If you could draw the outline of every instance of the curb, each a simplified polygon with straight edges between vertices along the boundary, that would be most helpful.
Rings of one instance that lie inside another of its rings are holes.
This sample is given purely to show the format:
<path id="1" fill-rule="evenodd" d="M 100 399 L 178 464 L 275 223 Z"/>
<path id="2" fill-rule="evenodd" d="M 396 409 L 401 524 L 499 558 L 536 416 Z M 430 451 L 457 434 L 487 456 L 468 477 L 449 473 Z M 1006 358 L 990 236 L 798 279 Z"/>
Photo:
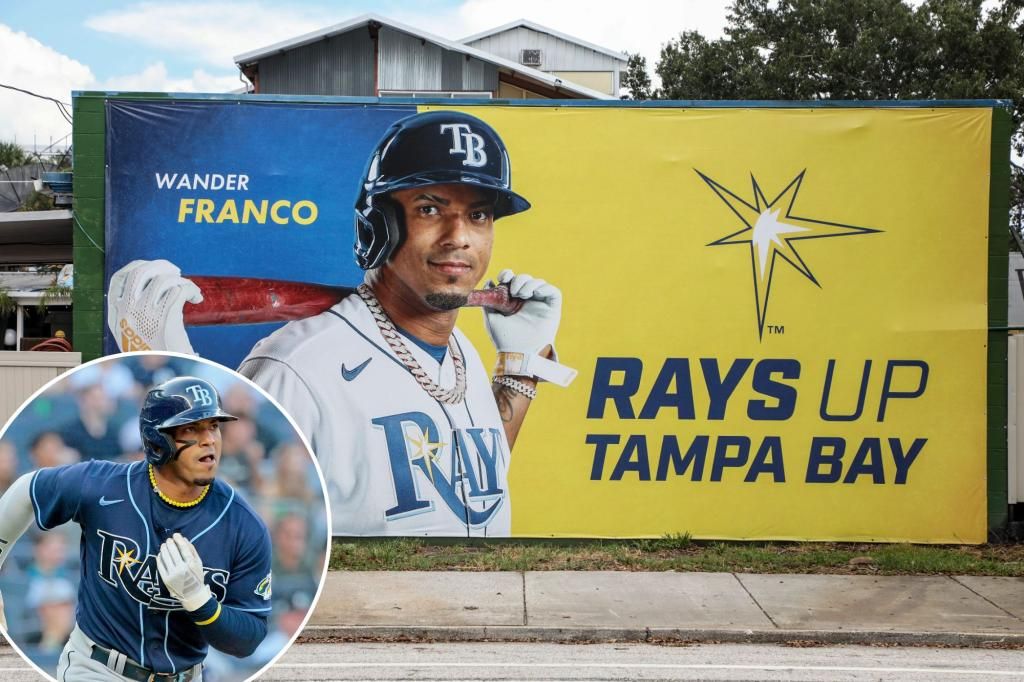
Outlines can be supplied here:
<path id="1" fill-rule="evenodd" d="M 490 642 L 653 642 L 795 644 L 810 646 L 817 644 L 844 644 L 898 646 L 927 646 L 973 648 L 1008 648 L 1024 647 L 1024 634 L 1002 633 L 964 633 L 897 631 L 778 630 L 646 628 L 563 628 L 516 626 L 337 626 L 309 625 L 302 632 L 298 642 L 314 642 L 323 640 L 346 641 Z"/>

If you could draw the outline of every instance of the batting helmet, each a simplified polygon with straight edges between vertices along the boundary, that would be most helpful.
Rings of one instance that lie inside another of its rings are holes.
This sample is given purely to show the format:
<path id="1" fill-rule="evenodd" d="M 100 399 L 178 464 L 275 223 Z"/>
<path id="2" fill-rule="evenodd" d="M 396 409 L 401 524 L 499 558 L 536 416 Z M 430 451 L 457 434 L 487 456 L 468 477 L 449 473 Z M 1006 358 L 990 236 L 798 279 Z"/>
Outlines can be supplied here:
<path id="1" fill-rule="evenodd" d="M 178 426 L 205 420 L 232 421 L 238 418 L 221 410 L 219 394 L 209 382 L 195 377 L 185 376 L 170 380 L 151 389 L 146 396 L 140 415 L 140 430 L 146 459 L 155 466 L 161 466 L 176 456 L 189 445 L 177 448 L 174 439 L 168 432 Z"/>
<path id="2" fill-rule="evenodd" d="M 493 192 L 495 196 L 494 219 L 521 212 L 530 208 L 530 202 L 511 190 L 510 164 L 506 147 L 494 129 L 474 116 L 454 111 L 439 111 L 408 116 L 392 125 L 377 145 L 369 160 L 355 207 L 355 253 L 357 262 L 363 270 L 381 266 L 394 253 L 402 239 L 402 209 L 386 196 L 393 191 L 423 186 L 443 184 L 468 184 Z"/>

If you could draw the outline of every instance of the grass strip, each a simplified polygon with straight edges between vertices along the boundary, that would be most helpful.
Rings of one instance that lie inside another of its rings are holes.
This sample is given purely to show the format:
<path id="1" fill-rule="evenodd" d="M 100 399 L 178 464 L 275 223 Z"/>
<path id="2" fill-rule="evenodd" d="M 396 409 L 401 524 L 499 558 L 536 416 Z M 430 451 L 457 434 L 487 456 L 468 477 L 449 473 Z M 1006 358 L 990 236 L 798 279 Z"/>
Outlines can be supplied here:
<path id="1" fill-rule="evenodd" d="M 565 570 L 666 571 L 835 574 L 1024 576 L 1024 545 L 990 545 L 970 546 L 891 544 L 693 541 L 686 535 L 647 540 L 613 540 L 577 541 L 555 540 L 444 540 L 409 538 L 369 539 L 334 538 L 330 564 L 332 570 L 371 571 L 387 570 L 398 571 L 532 571 Z"/>

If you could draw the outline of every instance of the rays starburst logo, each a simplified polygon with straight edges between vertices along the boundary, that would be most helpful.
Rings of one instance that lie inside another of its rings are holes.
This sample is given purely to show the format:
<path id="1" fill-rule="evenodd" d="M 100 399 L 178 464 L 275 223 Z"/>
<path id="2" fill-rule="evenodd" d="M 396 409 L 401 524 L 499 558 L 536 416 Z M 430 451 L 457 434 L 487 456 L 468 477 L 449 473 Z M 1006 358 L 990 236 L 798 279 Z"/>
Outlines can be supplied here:
<path id="1" fill-rule="evenodd" d="M 797 199 L 807 171 L 802 171 L 772 199 L 765 194 L 755 177 L 751 174 L 752 201 L 743 198 L 695 168 L 696 173 L 726 205 L 738 219 L 743 227 L 707 245 L 709 246 L 745 245 L 749 248 L 753 274 L 757 323 L 759 338 L 763 338 L 776 263 L 780 258 L 821 289 L 821 284 L 797 250 L 797 241 L 859 235 L 882 232 L 876 229 L 817 219 L 801 217 L 796 212 Z"/>

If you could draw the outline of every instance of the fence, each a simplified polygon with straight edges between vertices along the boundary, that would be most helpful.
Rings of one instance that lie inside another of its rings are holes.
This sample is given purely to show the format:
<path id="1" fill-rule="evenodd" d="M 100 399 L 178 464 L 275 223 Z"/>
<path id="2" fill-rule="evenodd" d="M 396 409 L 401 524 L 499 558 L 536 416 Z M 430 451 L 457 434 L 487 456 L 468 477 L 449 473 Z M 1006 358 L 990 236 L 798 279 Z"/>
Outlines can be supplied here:
<path id="1" fill-rule="evenodd" d="M 0 426 L 7 421 L 31 394 L 50 380 L 71 368 L 81 364 L 81 353 L 74 352 L 62 353 L 21 351 L 0 352 Z"/>

